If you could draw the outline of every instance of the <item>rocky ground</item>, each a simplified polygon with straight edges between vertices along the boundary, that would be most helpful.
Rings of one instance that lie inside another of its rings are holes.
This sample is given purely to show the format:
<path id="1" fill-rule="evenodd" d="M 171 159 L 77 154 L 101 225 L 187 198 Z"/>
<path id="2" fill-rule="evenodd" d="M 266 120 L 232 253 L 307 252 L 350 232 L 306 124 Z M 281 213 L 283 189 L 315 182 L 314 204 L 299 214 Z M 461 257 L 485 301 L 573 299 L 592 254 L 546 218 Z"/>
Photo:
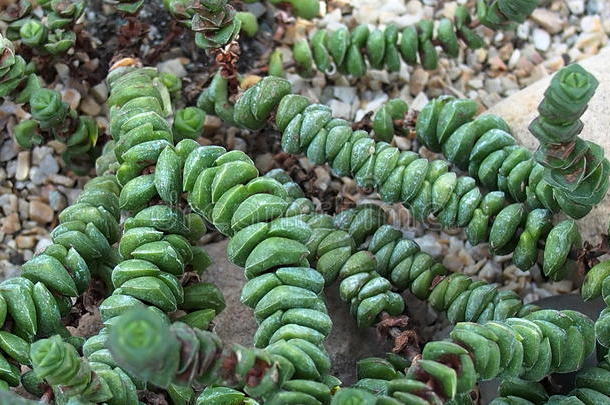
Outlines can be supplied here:
<path id="1" fill-rule="evenodd" d="M 522 94 L 518 91 L 550 75 L 568 63 L 584 60 L 599 53 L 607 44 L 610 31 L 610 3 L 606 0 L 544 0 L 531 17 L 514 32 L 499 33 L 483 30 L 489 46 L 483 49 L 462 52 L 457 60 L 441 59 L 440 68 L 432 72 L 403 65 L 400 72 L 392 74 L 371 70 L 364 79 L 352 83 L 341 77 L 326 77 L 320 74 L 311 79 L 303 79 L 293 73 L 288 75 L 296 91 L 331 106 L 336 116 L 358 121 L 392 97 L 402 97 L 415 110 L 420 109 L 431 98 L 445 93 L 478 100 L 482 112 L 491 108 L 497 113 L 510 115 L 512 106 L 528 101 L 532 112 L 546 85 L 536 85 Z M 209 58 L 194 47 L 191 34 L 174 26 L 163 9 L 150 2 L 142 14 L 138 35 L 116 35 L 126 23 L 98 1 L 91 1 L 79 47 L 66 59 L 46 64 L 45 78 L 64 95 L 65 100 L 82 112 L 96 117 L 103 126 L 107 124 L 105 101 L 109 93 L 103 80 L 109 62 L 116 56 L 141 56 L 145 62 L 183 77 L 185 90 L 182 103 L 191 105 L 212 72 Z M 60 157 L 62 145 L 53 141 L 29 151 L 20 150 L 11 139 L 11 127 L 28 113 L 7 101 L 0 108 L 0 278 L 19 275 L 19 266 L 50 243 L 48 231 L 57 224 L 57 214 L 77 197 L 87 177 L 80 177 L 66 169 Z M 340 24 L 409 25 L 424 17 L 441 16 L 451 17 L 460 1 L 416 0 L 335 0 L 328 3 L 322 18 L 312 22 L 291 19 L 285 14 L 278 15 L 259 3 L 244 5 L 260 17 L 262 35 L 243 43 L 240 71 L 246 74 L 265 65 L 269 52 L 275 45 L 287 50 L 294 40 L 316 27 L 335 28 Z M 459 232 L 447 233 L 414 224 L 404 208 L 396 206 L 389 211 L 392 220 L 415 238 L 424 250 L 441 260 L 448 268 L 490 281 L 517 292 L 528 302 L 552 295 L 573 292 L 577 285 L 571 280 L 552 283 L 543 280 L 539 269 L 523 272 L 510 265 L 510 256 L 490 258 L 485 245 L 470 247 Z M 270 132 L 254 134 L 223 127 L 216 117 L 207 117 L 204 143 L 220 144 L 249 152 L 262 172 L 279 166 L 287 169 L 323 209 L 330 213 L 366 201 L 375 201 L 376 197 L 358 189 L 350 179 L 334 177 L 327 167 L 313 167 L 306 160 L 289 157 L 279 152 L 278 135 Z M 225 261 L 223 243 L 218 235 L 212 234 L 205 239 L 216 262 L 208 276 L 212 280 L 223 280 L 228 303 L 238 308 L 221 315 L 218 321 L 220 334 L 246 344 L 253 322 L 249 311 L 238 304 L 239 290 L 244 281 L 240 272 Z M 358 335 L 346 310 L 340 313 L 336 334 L 329 341 L 340 372 L 350 381 L 353 377 L 353 363 L 357 355 L 369 353 L 370 342 L 376 339 L 372 330 L 352 341 L 345 337 Z M 426 337 L 442 331 L 445 324 L 426 306 L 409 297 L 411 313 Z M 607 93 L 600 108 L 591 110 L 585 123 L 600 138 L 608 133 Z M 602 85 L 609 89 L 608 65 L 610 53 L 607 48 L 597 59 L 598 70 L 606 72 Z M 395 140 L 400 149 L 420 150 L 418 142 L 408 136 Z M 606 218 L 600 214 L 592 220 L 597 229 L 605 230 Z M 515 115 L 516 133 L 522 134 L 527 123 Z M 595 125 L 603 115 L 606 125 Z M 285 62 L 291 63 L 287 52 Z"/>

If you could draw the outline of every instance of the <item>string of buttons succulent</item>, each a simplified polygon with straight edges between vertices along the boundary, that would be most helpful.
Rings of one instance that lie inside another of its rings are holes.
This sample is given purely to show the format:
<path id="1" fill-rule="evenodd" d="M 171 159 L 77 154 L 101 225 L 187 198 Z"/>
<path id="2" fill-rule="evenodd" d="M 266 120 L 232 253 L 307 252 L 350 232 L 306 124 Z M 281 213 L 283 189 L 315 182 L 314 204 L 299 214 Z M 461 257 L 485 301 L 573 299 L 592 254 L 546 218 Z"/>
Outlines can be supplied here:
<path id="1" fill-rule="evenodd" d="M 0 273 L 0 404 L 347 405 L 610 405 L 610 264 L 607 234 L 590 241 L 589 219 L 604 222 L 610 164 L 592 129 L 610 79 L 589 59 L 563 48 L 558 63 L 548 65 L 547 77 L 505 103 L 530 103 L 532 115 L 525 118 L 486 110 L 491 105 L 452 81 L 465 75 L 493 78 L 523 70 L 520 47 L 530 50 L 527 32 L 533 22 L 560 38 L 557 24 L 569 31 L 578 14 L 572 1 L 502 0 L 457 1 L 241 0 L 0 0 L 0 131 L 0 208 L 0 263 L 9 263 L 16 271 Z M 532 281 L 529 288 L 503 278 L 515 273 Z M 547 286 L 570 286 L 552 300 Z M 495 278 L 482 274 L 489 264 L 500 268 Z M 497 45 L 509 51 L 503 63 Z M 42 161 L 53 173 L 42 177 Z M 31 221 L 19 222 L 24 211 Z"/>

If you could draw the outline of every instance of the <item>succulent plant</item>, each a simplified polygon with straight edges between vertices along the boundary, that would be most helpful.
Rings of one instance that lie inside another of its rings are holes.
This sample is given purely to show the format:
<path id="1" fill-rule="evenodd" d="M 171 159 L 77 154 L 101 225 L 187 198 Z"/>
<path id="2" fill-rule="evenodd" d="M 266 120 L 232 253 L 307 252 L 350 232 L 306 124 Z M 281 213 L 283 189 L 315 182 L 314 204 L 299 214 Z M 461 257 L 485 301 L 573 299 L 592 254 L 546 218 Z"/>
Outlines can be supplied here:
<path id="1" fill-rule="evenodd" d="M 270 53 L 269 77 L 255 77 L 234 96 L 238 78 L 220 60 L 233 48 L 239 31 L 255 36 L 258 24 L 252 14 L 236 12 L 227 0 L 163 0 L 177 21 L 195 31 L 197 44 L 216 56 L 221 67 L 193 106 L 184 107 L 181 79 L 127 58 L 117 61 L 107 74 L 110 141 L 99 146 L 97 121 L 74 112 L 58 91 L 45 88 L 32 65 L 16 54 L 11 38 L 42 53 L 58 54 L 69 49 L 76 41 L 75 27 L 86 9 L 84 0 L 40 0 L 34 13 L 30 2 L 23 0 L 1 13 L 9 39 L 0 36 L 0 97 L 24 104 L 31 116 L 11 129 L 20 146 L 33 147 L 51 136 L 67 144 L 64 160 L 77 169 L 85 156 L 99 155 L 95 177 L 87 182 L 79 197 L 59 214 L 50 245 L 23 264 L 21 276 L 0 282 L 0 403 L 22 403 L 5 391 L 20 384 L 31 394 L 59 405 L 95 404 L 140 405 L 139 391 L 149 390 L 176 404 L 293 405 L 474 405 L 472 391 L 480 380 L 503 379 L 496 405 L 609 404 L 610 307 L 603 310 L 595 322 L 579 311 L 549 310 L 525 303 L 516 293 L 448 269 L 390 224 L 380 204 L 361 204 L 331 216 L 321 212 L 288 174 L 279 168 L 262 175 L 248 154 L 199 141 L 208 114 L 215 114 L 228 123 L 254 132 L 274 126 L 281 134 L 281 148 L 288 154 L 305 154 L 313 164 L 329 164 L 335 175 L 353 177 L 357 185 L 377 191 L 384 203 L 401 202 L 422 222 L 432 219 L 445 228 L 463 228 L 471 245 L 488 242 L 491 254 L 512 254 L 513 263 L 525 270 L 538 264 L 549 279 L 566 277 L 589 248 L 577 251 L 583 241 L 573 218 L 554 223 L 554 214 L 562 212 L 575 219 L 586 215 L 607 193 L 609 164 L 599 146 L 578 137 L 583 127 L 581 119 L 598 81 L 578 65 L 567 66 L 553 78 L 530 129 L 541 143 L 535 154 L 517 145 L 506 122 L 492 114 L 475 117 L 479 106 L 473 101 L 444 96 L 430 101 L 418 115 L 403 101 L 395 98 L 379 109 L 372 122 L 374 136 L 357 125 L 334 117 L 329 107 L 292 93 L 279 48 Z M 436 69 L 439 46 L 452 58 L 460 54 L 460 41 L 473 49 L 484 44 L 474 29 L 480 24 L 492 29 L 511 29 L 536 8 L 536 0 L 478 0 L 476 20 L 463 5 L 457 7 L 454 20 L 425 20 L 399 31 L 393 24 L 381 30 L 364 27 L 314 32 L 310 41 L 296 42 L 293 54 L 302 74 L 312 75 L 316 69 L 362 77 L 368 68 L 399 70 L 402 61 Z M 404 315 L 407 292 L 445 314 L 452 325 L 448 338 L 381 358 L 358 359 L 358 382 L 347 388 L 332 373 L 331 357 L 324 346 L 334 324 L 325 299 L 325 289 L 336 284 L 358 327 L 367 328 Z M 244 270 L 245 281 L 240 299 L 253 313 L 257 326 L 252 347 L 224 344 L 213 331 L 214 319 L 226 306 L 221 289 L 199 278 L 212 261 L 197 243 L 209 226 L 228 238 L 226 257 Z M 103 327 L 87 339 L 70 335 L 75 303 L 88 303 L 98 288 L 90 289 L 94 278 L 102 281 L 107 290 L 98 307 Z M 411 117 L 418 117 L 414 128 L 420 142 L 433 152 L 443 152 L 448 160 L 431 160 L 391 145 L 397 124 L 410 129 Z M 610 304 L 610 260 L 588 270 L 580 293 L 586 301 L 600 296 Z M 564 395 L 548 394 L 540 382 L 551 374 L 575 372 L 575 388 Z M 286 3 L 298 17 L 313 18 L 320 13 L 319 1 L 270 0 L 273 4 Z M 124 15 L 138 13 L 144 0 L 107 0 Z M 601 360 L 597 367 L 581 368 L 598 343 Z M 449 166 L 451 162 L 471 176 L 460 176 Z"/>

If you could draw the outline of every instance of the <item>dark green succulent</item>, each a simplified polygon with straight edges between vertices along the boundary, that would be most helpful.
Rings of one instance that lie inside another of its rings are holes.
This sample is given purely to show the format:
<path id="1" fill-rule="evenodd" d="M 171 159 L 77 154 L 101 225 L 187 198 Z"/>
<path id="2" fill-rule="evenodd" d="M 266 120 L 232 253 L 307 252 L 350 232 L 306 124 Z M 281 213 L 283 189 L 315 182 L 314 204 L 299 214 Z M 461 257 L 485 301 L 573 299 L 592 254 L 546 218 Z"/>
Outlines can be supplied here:
<path id="1" fill-rule="evenodd" d="M 540 114 L 531 124 L 529 128 L 532 134 L 540 141 L 540 145 L 534 156 L 537 162 L 545 167 L 544 179 L 553 189 L 554 196 L 562 210 L 570 215 L 578 217 L 586 215 L 594 205 L 598 204 L 605 196 L 609 186 L 610 162 L 605 158 L 603 149 L 598 145 L 578 137 L 584 126 L 580 118 L 585 111 L 598 85 L 596 78 L 576 63 L 560 70 L 553 78 L 538 109 Z"/>

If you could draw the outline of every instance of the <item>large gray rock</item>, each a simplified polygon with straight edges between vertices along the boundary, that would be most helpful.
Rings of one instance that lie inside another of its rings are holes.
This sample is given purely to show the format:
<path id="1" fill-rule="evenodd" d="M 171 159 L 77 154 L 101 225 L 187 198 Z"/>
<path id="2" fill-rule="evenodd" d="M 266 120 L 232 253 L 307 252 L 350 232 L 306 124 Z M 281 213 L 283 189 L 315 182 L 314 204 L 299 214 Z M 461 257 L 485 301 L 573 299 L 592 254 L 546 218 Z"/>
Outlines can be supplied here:
<path id="1" fill-rule="evenodd" d="M 597 55 L 584 60 L 579 64 L 596 76 L 600 84 L 586 112 L 582 118 L 585 126 L 580 136 L 585 139 L 594 142 L 604 147 L 606 157 L 610 157 L 610 47 L 606 47 Z M 538 142 L 527 129 L 531 121 L 538 115 L 537 107 L 543 98 L 544 91 L 548 86 L 552 76 L 548 76 L 506 99 L 491 108 L 488 112 L 501 116 L 510 124 L 514 135 L 520 143 L 533 150 L 537 148 Z M 593 209 L 589 215 L 579 221 L 579 226 L 585 239 L 591 241 L 599 241 L 601 233 L 607 233 L 610 216 L 610 197 L 606 196 L 600 205 Z"/>
<path id="2" fill-rule="evenodd" d="M 243 269 L 231 264 L 226 257 L 227 240 L 203 246 L 213 259 L 214 263 L 204 275 L 204 281 L 212 282 L 218 286 L 224 294 L 227 307 L 215 320 L 215 332 L 222 338 L 225 343 L 236 343 L 246 346 L 252 346 L 252 338 L 256 329 L 256 324 L 251 309 L 242 304 L 239 299 L 245 280 Z M 346 384 L 353 383 L 356 379 L 356 361 L 365 357 L 378 355 L 383 356 L 390 348 L 379 341 L 373 328 L 365 330 L 359 330 L 349 312 L 348 307 L 338 296 L 338 286 L 328 287 L 327 303 L 333 322 L 333 330 L 327 341 L 326 346 L 333 362 L 333 375 L 337 376 Z"/>

